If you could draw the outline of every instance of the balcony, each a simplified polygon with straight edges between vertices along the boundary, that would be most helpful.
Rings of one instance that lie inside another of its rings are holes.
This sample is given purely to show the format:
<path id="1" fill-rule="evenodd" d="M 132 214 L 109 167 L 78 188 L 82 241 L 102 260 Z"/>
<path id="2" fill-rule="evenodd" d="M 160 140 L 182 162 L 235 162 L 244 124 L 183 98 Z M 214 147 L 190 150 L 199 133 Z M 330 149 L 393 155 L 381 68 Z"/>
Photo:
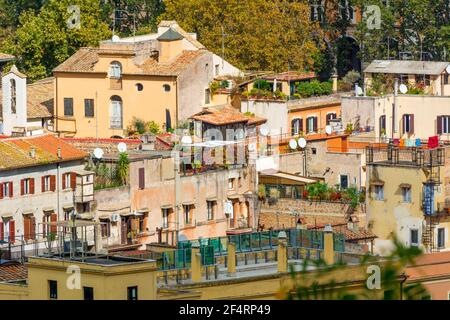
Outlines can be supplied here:
<path id="1" fill-rule="evenodd" d="M 427 149 L 416 147 L 401 147 L 393 145 L 389 145 L 387 146 L 370 146 L 366 148 L 366 162 L 368 165 L 373 164 L 391 166 L 399 166 L 423 168 L 430 168 L 444 166 L 444 160 L 445 150 L 441 147 L 433 149 Z"/>

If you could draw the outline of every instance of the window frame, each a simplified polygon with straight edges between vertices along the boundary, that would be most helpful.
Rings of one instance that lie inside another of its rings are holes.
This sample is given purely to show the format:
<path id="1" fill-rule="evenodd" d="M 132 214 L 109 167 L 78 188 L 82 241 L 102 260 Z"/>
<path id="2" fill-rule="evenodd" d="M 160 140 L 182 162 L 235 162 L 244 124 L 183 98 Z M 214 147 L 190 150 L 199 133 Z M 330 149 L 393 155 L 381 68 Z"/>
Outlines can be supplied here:
<path id="1" fill-rule="evenodd" d="M 214 215 L 215 207 L 217 202 L 214 200 L 207 200 L 207 220 L 210 221 L 214 220 Z"/>
<path id="2" fill-rule="evenodd" d="M 138 299 L 138 286 L 129 286 L 131 287 L 127 287 L 127 300 L 132 301 L 137 301 Z M 133 291 L 134 293 L 135 296 L 133 296 Z"/>
<path id="3" fill-rule="evenodd" d="M 112 61 L 109 66 L 109 78 L 112 79 L 121 79 L 122 77 L 122 64 L 118 61 Z"/>
<path id="4" fill-rule="evenodd" d="M 94 288 L 92 287 L 83 286 L 83 300 L 88 301 L 93 301 L 94 299 Z M 88 295 L 86 294 L 88 291 Z"/>
<path id="5" fill-rule="evenodd" d="M 444 249 L 445 247 L 445 242 L 446 228 L 445 228 L 442 227 L 437 229 L 437 240 L 436 238 L 437 247 L 440 249 Z M 439 235 L 441 231 L 443 232 L 442 239 L 442 247 L 439 242 L 440 239 Z"/>
<path id="6" fill-rule="evenodd" d="M 402 188 L 401 186 L 402 192 L 402 202 L 405 203 L 410 203 L 412 202 L 411 187 L 409 187 L 403 186 Z M 406 192 L 405 194 L 405 190 L 409 190 Z"/>
<path id="7" fill-rule="evenodd" d="M 410 231 L 410 246 L 420 247 L 418 246 L 420 246 L 419 235 L 419 230 L 415 228 L 411 228 Z M 413 242 L 413 233 L 416 233 L 417 242 Z"/>
<path id="8" fill-rule="evenodd" d="M 48 294 L 49 300 L 57 300 L 58 298 L 58 282 L 55 280 L 48 280 Z M 52 293 L 53 290 L 51 289 L 54 289 L 54 292 Z"/>
<path id="9" fill-rule="evenodd" d="M 112 96 L 110 99 L 109 121 L 109 125 L 111 129 L 123 129 L 123 99 L 119 96 Z M 120 116 L 119 114 L 118 116 L 119 112 L 120 110 Z"/>
<path id="10" fill-rule="evenodd" d="M 64 97 L 63 100 L 64 112 L 64 116 L 67 117 L 73 117 L 74 115 L 74 101 L 73 97 Z M 70 112 L 66 112 L 69 110 L 70 110 Z M 67 103 L 69 104 L 66 104 Z"/>
<path id="11" fill-rule="evenodd" d="M 94 99 L 86 98 L 84 100 L 84 116 L 87 118 L 91 118 L 95 117 L 95 104 Z M 92 112 L 88 114 L 88 111 L 90 111 Z M 90 107 L 91 109 L 91 110 L 89 109 Z"/>
<path id="12" fill-rule="evenodd" d="M 384 195 L 384 185 L 375 185 L 374 188 L 374 199 L 377 201 L 383 201 L 385 200 Z"/>
<path id="13" fill-rule="evenodd" d="M 168 229 L 169 227 L 169 221 L 170 209 L 168 208 L 162 208 L 162 228 L 164 229 Z"/>

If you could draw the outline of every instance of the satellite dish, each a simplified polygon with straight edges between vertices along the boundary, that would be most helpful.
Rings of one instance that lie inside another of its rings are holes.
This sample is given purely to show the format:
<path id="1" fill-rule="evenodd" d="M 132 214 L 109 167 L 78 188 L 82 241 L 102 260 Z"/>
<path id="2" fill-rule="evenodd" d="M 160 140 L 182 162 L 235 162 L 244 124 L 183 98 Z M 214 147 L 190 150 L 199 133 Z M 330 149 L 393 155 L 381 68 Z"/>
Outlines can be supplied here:
<path id="1" fill-rule="evenodd" d="M 332 132 L 332 127 L 329 125 L 328 124 L 325 128 L 325 131 L 327 135 L 330 135 Z"/>
<path id="2" fill-rule="evenodd" d="M 296 140 L 295 139 L 291 139 L 289 142 L 289 147 L 294 150 L 297 149 L 298 145 Z"/>
<path id="3" fill-rule="evenodd" d="M 446 68 L 446 71 L 449 75 L 450 73 L 450 63 Z"/>
<path id="4" fill-rule="evenodd" d="M 192 144 L 192 140 L 191 136 L 183 136 L 181 140 L 181 143 L 184 145 L 188 145 Z"/>
<path id="5" fill-rule="evenodd" d="M 298 140 L 298 144 L 302 149 L 306 147 L 307 142 L 305 138 L 301 138 Z"/>
<path id="6" fill-rule="evenodd" d="M 93 153 L 95 158 L 97 159 L 101 159 L 103 157 L 104 153 L 102 149 L 100 148 L 96 148 Z"/>
<path id="7" fill-rule="evenodd" d="M 402 94 L 406 94 L 408 90 L 407 86 L 405 84 L 401 84 L 399 87 L 399 89 Z"/>
<path id="8" fill-rule="evenodd" d="M 266 125 L 262 125 L 259 130 L 261 135 L 266 136 L 269 134 L 269 129 Z"/>
<path id="9" fill-rule="evenodd" d="M 116 35 L 113 35 L 112 38 L 112 42 L 119 42 L 120 41 L 120 37 Z"/>
<path id="10" fill-rule="evenodd" d="M 119 146 L 117 147 L 119 152 L 122 153 L 127 151 L 127 145 L 123 142 L 121 142 L 117 145 Z"/>

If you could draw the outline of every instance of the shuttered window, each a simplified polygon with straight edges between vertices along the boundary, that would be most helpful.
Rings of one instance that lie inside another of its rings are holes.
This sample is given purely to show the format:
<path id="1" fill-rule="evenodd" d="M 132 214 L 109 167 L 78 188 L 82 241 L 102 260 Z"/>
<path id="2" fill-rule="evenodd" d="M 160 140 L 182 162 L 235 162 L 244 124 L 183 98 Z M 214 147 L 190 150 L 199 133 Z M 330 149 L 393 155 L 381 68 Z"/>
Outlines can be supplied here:
<path id="1" fill-rule="evenodd" d="M 291 123 L 291 133 L 292 135 L 296 135 L 300 134 L 303 130 L 303 119 L 299 118 L 295 118 L 297 119 L 293 119 Z"/>
<path id="2" fill-rule="evenodd" d="M 35 180 L 36 179 L 32 178 L 21 179 L 21 195 L 25 195 L 34 194 L 35 192 Z"/>
<path id="3" fill-rule="evenodd" d="M 438 116 L 437 119 L 437 134 L 449 134 L 450 132 L 450 116 Z"/>
<path id="4" fill-rule="evenodd" d="M 308 117 L 307 120 L 307 124 L 306 122 L 307 128 L 307 133 L 310 133 L 317 132 L 317 117 Z"/>
<path id="5" fill-rule="evenodd" d="M 0 199 L 8 198 L 12 198 L 13 196 L 13 183 L 11 182 L 5 182 L 0 184 Z"/>
<path id="6" fill-rule="evenodd" d="M 32 215 L 25 215 L 23 216 L 24 224 L 24 239 L 25 241 L 30 240 L 34 240 L 36 239 L 35 234 L 36 236 L 36 224 L 35 217 Z"/>
<path id="7" fill-rule="evenodd" d="M 139 168 L 138 172 L 139 176 L 139 189 L 145 189 L 145 168 Z"/>
<path id="8" fill-rule="evenodd" d="M 86 99 L 84 100 L 85 104 L 85 117 L 94 117 L 94 100 L 92 99 Z"/>
<path id="9" fill-rule="evenodd" d="M 72 116 L 74 115 L 73 110 L 73 98 L 64 98 L 64 116 Z"/>
<path id="10" fill-rule="evenodd" d="M 53 193 L 56 189 L 56 176 L 52 175 L 47 175 L 49 176 L 43 176 L 41 180 L 41 188 L 42 192 L 47 192 L 52 191 Z"/>
<path id="11" fill-rule="evenodd" d="M 414 132 L 414 115 L 412 114 L 404 114 L 403 117 L 403 131 L 404 135 L 406 133 L 413 134 Z"/>

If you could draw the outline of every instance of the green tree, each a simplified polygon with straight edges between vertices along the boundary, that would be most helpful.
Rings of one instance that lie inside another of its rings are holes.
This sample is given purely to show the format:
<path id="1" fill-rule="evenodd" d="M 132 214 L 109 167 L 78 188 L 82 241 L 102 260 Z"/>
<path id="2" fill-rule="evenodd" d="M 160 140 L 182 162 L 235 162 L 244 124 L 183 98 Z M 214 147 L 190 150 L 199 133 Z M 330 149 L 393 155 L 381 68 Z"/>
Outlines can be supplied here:
<path id="1" fill-rule="evenodd" d="M 185 30 L 197 33 L 200 41 L 209 49 L 217 54 L 222 56 L 222 39 L 224 44 L 224 55 L 227 60 L 242 69 L 253 70 L 269 70 L 278 71 L 312 69 L 316 59 L 316 54 L 321 44 L 319 36 L 311 36 L 320 32 L 316 23 L 310 22 L 310 6 L 305 2 L 282 0 L 267 1 L 263 0 L 244 1 L 238 0 L 165 0 L 166 10 L 160 19 L 176 20 Z"/>
<path id="2" fill-rule="evenodd" d="M 19 26 L 14 35 L 8 37 L 0 47 L 0 51 L 4 51 L 16 55 L 18 67 L 26 73 L 30 79 L 35 80 L 49 76 L 53 68 L 63 62 L 81 47 L 86 46 L 97 46 L 100 40 L 110 38 L 111 34 L 107 24 L 101 20 L 102 11 L 98 0 L 48 0 L 37 14 L 34 10 L 24 11 L 19 18 Z M 80 9 L 80 27 L 71 27 L 68 21 L 74 14 L 67 9 L 72 5 L 77 5 Z"/>

